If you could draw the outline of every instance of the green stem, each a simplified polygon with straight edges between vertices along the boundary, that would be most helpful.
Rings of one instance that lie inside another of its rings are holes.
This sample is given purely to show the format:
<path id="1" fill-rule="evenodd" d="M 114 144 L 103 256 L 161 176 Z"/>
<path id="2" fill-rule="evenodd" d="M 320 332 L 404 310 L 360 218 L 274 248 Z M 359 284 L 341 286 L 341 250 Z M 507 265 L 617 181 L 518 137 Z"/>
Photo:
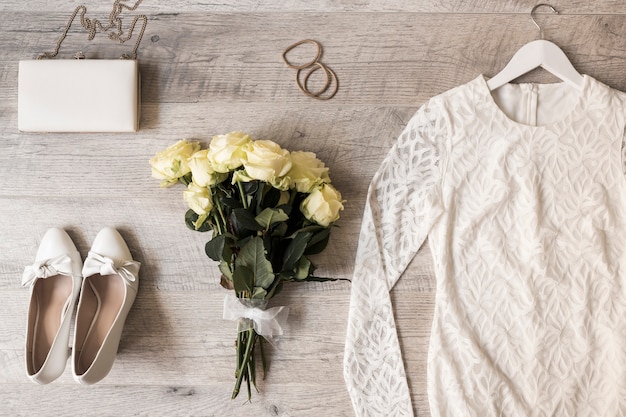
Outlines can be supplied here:
<path id="1" fill-rule="evenodd" d="M 225 217 L 221 206 L 218 201 L 218 203 L 216 205 L 223 224 L 224 226 L 223 230 L 226 231 L 227 229 L 227 222 Z"/>
<path id="2" fill-rule="evenodd" d="M 239 181 L 237 181 L 237 183 L 241 198 L 244 210 L 248 208 L 248 204 L 247 197 L 243 189 L 242 183 Z"/>
<path id="3" fill-rule="evenodd" d="M 253 349 L 251 353 L 250 360 L 248 364 L 248 368 L 249 378 L 258 394 L 258 389 L 256 385 L 256 356 L 255 352 L 256 340 L 253 344 Z M 255 339 L 259 338 L 257 337 L 259 336 L 255 335 Z M 250 401 L 250 396 L 249 398 Z M 250 395 L 250 391 L 249 394 Z"/>
<path id="4" fill-rule="evenodd" d="M 262 366 L 263 374 L 263 380 L 265 379 L 267 367 L 263 344 L 264 338 L 260 336 L 259 341 L 259 345 L 261 357 Z"/>
<path id="5" fill-rule="evenodd" d="M 188 186 L 192 181 L 191 173 L 179 178 L 179 181 L 186 186 Z"/>
<path id="6" fill-rule="evenodd" d="M 248 401 L 251 401 L 251 385 L 250 380 L 251 378 L 249 374 L 249 363 L 247 367 L 246 366 L 246 371 L 247 375 L 246 382 L 248 397 Z"/>
<path id="7" fill-rule="evenodd" d="M 217 197 L 217 193 L 211 188 L 209 188 L 211 195 L 211 199 L 213 206 L 217 208 L 219 214 L 219 218 L 214 215 L 214 218 L 220 235 L 224 233 L 228 230 L 227 227 L 227 222 L 223 212 L 222 207 L 218 198 Z M 220 220 L 221 218 L 221 224 Z"/>
<path id="8" fill-rule="evenodd" d="M 254 329 L 250 329 L 245 332 L 240 333 L 247 333 L 247 338 L 244 356 L 236 374 L 237 378 L 234 390 L 231 399 L 235 399 L 239 393 L 241 384 L 244 376 L 248 374 L 247 370 L 247 366 L 254 344 L 255 334 Z"/>
<path id="9" fill-rule="evenodd" d="M 289 205 L 292 206 L 295 201 L 298 193 L 295 189 L 290 191 Z"/>
<path id="10" fill-rule="evenodd" d="M 236 347 L 237 362 L 235 374 L 235 377 L 238 378 L 241 367 L 242 359 L 242 355 L 240 349 L 240 347 L 243 343 L 243 332 L 238 332 Z"/>
<path id="11" fill-rule="evenodd" d="M 219 221 L 218 217 L 213 213 L 213 220 L 214 218 L 215 225 L 217 228 L 218 234 L 221 235 L 223 234 L 223 230 Z"/>

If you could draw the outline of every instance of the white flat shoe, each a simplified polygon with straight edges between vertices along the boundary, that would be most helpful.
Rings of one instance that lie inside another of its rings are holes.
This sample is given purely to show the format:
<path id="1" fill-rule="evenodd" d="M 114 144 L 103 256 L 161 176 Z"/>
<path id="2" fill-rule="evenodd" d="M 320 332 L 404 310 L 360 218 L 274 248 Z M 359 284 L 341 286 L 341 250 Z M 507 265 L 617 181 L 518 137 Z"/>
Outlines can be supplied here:
<path id="1" fill-rule="evenodd" d="M 100 231 L 94 240 L 92 247 L 84 263 L 81 296 L 77 310 L 73 351 L 72 369 L 75 380 L 81 384 L 90 385 L 102 380 L 110 371 L 116 356 L 124 324 L 129 311 L 134 302 L 138 287 L 138 272 L 141 264 L 133 260 L 127 245 L 120 234 L 114 228 L 105 228 Z"/>
<path id="2" fill-rule="evenodd" d="M 22 286 L 30 286 L 30 300 L 27 323 L 25 358 L 27 375 L 31 380 L 40 384 L 47 384 L 58 378 L 64 371 L 69 353 L 69 342 L 71 317 L 81 286 L 81 257 L 68 234 L 59 228 L 52 228 L 47 231 L 41 241 L 34 264 L 25 268 L 22 280 Z"/>

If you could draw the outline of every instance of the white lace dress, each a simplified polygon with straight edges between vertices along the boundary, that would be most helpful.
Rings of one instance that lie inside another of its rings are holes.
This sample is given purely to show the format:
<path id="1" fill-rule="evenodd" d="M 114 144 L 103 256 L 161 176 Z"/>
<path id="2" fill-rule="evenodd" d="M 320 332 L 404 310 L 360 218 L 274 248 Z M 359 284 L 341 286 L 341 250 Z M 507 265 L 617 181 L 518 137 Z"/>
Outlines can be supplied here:
<path id="1" fill-rule="evenodd" d="M 508 84 L 491 93 L 483 76 L 433 98 L 418 110 L 372 180 L 365 209 L 353 281 L 346 346 L 344 374 L 357 416 L 413 416 L 413 410 L 396 331 L 389 292 L 428 236 L 437 278 L 436 300 L 428 357 L 428 395 L 432 417 L 489 417 L 626 416 L 626 182 L 624 174 L 623 142 L 626 113 L 626 95 L 586 76 L 582 92 L 565 84 Z"/>

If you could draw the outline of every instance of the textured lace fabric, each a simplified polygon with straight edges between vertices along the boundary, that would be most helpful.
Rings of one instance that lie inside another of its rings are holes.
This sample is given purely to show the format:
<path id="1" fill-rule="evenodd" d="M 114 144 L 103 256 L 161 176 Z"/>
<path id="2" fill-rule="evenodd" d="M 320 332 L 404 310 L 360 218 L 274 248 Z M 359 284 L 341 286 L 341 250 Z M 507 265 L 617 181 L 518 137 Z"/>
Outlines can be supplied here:
<path id="1" fill-rule="evenodd" d="M 431 99 L 417 111 L 373 178 L 366 203 L 353 280 L 344 366 L 344 375 L 357 417 L 413 416 L 413 409 L 396 331 L 389 292 L 428 236 L 437 278 L 436 298 L 428 358 L 428 395 L 432 417 L 550 417 L 626 417 L 626 186 L 623 151 L 626 95 L 586 76 L 582 92 L 563 84 L 504 86 L 502 92 L 491 94 L 482 75 L 470 82 Z"/>

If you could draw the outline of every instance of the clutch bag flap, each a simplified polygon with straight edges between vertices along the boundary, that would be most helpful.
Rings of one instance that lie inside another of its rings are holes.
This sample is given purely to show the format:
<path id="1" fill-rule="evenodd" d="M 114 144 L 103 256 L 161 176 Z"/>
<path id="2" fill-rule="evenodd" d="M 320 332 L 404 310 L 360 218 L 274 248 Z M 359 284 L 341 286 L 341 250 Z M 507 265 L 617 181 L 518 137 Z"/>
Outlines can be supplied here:
<path id="1" fill-rule="evenodd" d="M 44 59 L 19 61 L 18 90 L 18 130 L 28 132 L 134 132 L 138 130 L 140 101 L 140 84 L 137 60 L 115 60 L 83 59 L 61 60 Z"/>

